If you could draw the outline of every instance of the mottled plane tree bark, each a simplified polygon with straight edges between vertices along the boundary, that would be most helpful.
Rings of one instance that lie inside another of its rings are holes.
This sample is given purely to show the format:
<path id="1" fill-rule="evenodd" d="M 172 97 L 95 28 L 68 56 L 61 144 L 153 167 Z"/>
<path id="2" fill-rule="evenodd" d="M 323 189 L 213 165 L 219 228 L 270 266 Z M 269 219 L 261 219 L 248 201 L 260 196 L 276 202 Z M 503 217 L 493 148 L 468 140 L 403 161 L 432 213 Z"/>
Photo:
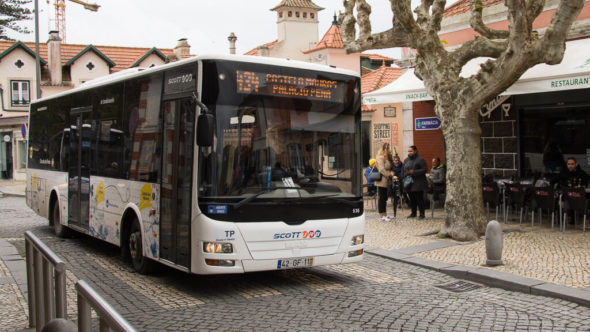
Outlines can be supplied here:
<path id="1" fill-rule="evenodd" d="M 481 192 L 481 160 L 480 141 L 481 131 L 478 121 L 478 114 L 482 106 L 512 85 L 529 68 L 539 63 L 556 64 L 561 62 L 565 49 L 565 42 L 568 31 L 583 7 L 584 0 L 561 0 L 548 27 L 542 35 L 533 29 L 533 22 L 543 11 L 545 0 L 505 0 L 509 30 L 492 30 L 484 24 L 482 16 L 483 6 L 481 0 L 471 0 L 471 26 L 478 33 L 477 37 L 452 50 L 446 50 L 438 35 L 446 2 L 445 0 L 422 0 L 412 13 L 411 0 L 389 0 L 393 14 L 392 29 L 378 33 L 372 33 L 370 17 L 371 7 L 365 0 L 344 0 L 344 11 L 340 16 L 342 35 L 347 53 L 360 52 L 365 50 L 398 47 L 409 47 L 416 50 L 415 74 L 423 81 L 427 91 L 435 101 L 435 112 L 442 122 L 441 126 L 447 148 L 446 152 L 447 172 L 447 196 L 445 206 L 445 222 L 439 234 L 463 241 L 473 240 L 485 233 L 486 219 Z M 478 73 L 468 78 L 459 77 L 462 68 L 468 61 L 479 57 L 491 57 L 481 67 Z"/>

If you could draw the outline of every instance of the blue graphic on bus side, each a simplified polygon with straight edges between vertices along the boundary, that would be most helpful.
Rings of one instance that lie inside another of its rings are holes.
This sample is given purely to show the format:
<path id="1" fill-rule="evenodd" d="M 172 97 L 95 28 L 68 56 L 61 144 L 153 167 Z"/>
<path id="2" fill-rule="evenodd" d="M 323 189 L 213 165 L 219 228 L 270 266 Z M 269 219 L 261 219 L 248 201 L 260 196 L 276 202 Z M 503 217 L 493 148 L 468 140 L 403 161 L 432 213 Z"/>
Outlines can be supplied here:
<path id="1" fill-rule="evenodd" d="M 227 205 L 208 205 L 208 213 L 211 214 L 227 214 L 228 212 Z"/>

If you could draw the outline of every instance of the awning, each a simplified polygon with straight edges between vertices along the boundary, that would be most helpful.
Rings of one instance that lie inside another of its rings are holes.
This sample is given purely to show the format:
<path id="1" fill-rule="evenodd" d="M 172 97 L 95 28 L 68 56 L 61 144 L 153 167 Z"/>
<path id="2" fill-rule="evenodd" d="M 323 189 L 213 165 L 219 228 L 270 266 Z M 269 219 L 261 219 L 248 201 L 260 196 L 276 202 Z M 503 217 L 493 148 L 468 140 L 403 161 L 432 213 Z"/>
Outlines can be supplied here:
<path id="1" fill-rule="evenodd" d="M 539 64 L 526 71 L 517 82 L 500 95 L 513 95 L 557 91 L 590 88 L 590 39 L 584 39 L 566 42 L 566 48 L 562 62 L 556 65 Z M 430 100 L 434 99 L 426 92 L 423 82 L 416 77 L 413 69 L 409 69 L 395 81 L 380 89 L 363 95 L 363 101 L 366 105 Z M 460 74 L 463 77 L 470 77 L 478 72 L 481 64 L 490 58 L 476 58 L 467 63 Z"/>

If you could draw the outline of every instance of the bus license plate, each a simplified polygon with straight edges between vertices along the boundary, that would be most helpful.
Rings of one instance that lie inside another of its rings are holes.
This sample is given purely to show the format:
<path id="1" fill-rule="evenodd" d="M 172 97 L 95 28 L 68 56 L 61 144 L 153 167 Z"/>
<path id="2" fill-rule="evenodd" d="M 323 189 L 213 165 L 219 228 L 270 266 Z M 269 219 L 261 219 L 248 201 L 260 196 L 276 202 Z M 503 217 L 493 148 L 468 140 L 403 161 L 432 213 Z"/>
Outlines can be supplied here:
<path id="1" fill-rule="evenodd" d="M 277 269 L 300 268 L 305 267 L 311 267 L 313 264 L 313 257 L 308 257 L 306 258 L 300 258 L 284 259 L 278 260 L 277 267 Z"/>

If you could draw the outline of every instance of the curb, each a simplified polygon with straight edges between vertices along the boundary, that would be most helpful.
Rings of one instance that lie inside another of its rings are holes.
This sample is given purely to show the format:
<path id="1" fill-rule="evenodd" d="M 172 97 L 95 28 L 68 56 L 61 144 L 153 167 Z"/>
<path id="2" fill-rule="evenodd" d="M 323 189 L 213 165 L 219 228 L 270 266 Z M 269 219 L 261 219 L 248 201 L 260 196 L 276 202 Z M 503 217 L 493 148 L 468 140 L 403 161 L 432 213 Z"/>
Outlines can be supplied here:
<path id="1" fill-rule="evenodd" d="M 28 299 L 27 281 L 26 264 L 25 259 L 20 255 L 15 247 L 10 243 L 4 239 L 0 238 L 0 259 L 5 265 L 9 271 L 11 275 L 6 279 L 13 280 L 18 287 L 22 294 L 25 299 Z"/>
<path id="2" fill-rule="evenodd" d="M 590 290 L 573 288 L 555 284 L 535 279 L 523 277 L 482 267 L 470 267 L 462 266 L 416 257 L 398 250 L 387 250 L 371 247 L 366 247 L 364 252 L 380 257 L 418 266 L 450 275 L 457 278 L 484 284 L 488 286 L 535 295 L 546 296 L 566 300 L 590 308 Z"/>

